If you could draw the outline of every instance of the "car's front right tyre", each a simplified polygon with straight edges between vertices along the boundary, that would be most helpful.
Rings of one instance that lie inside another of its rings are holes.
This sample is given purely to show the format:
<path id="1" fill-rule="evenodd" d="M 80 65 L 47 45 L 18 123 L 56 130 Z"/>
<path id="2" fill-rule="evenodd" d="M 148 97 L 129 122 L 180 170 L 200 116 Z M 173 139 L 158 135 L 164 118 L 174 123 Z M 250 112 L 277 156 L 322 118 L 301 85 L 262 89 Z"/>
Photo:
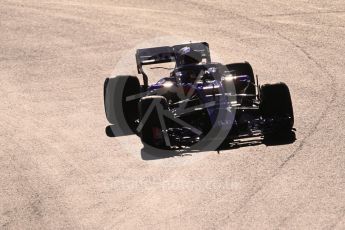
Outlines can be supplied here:
<path id="1" fill-rule="evenodd" d="M 112 78 L 106 78 L 104 85 L 104 103 L 106 116 L 108 121 L 116 127 L 114 131 L 115 136 L 120 135 L 126 135 L 131 134 L 136 132 L 137 122 L 135 121 L 139 118 L 138 111 L 138 103 L 140 98 L 135 97 L 131 98 L 131 96 L 138 96 L 140 93 L 140 86 L 139 79 L 134 76 L 130 76 L 123 75 Z"/>

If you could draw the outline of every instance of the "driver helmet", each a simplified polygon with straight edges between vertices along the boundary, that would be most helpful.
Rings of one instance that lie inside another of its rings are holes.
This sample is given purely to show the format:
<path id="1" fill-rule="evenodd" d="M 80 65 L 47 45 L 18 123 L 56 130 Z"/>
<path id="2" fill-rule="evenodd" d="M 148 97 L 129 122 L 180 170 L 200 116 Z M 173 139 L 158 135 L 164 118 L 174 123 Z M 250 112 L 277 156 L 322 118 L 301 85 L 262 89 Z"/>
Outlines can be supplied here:
<path id="1" fill-rule="evenodd" d="M 187 46 L 182 48 L 178 51 L 178 53 L 180 57 L 180 63 L 181 65 L 196 64 L 200 63 L 202 60 L 202 54 L 199 52 L 192 50 L 192 48 Z"/>

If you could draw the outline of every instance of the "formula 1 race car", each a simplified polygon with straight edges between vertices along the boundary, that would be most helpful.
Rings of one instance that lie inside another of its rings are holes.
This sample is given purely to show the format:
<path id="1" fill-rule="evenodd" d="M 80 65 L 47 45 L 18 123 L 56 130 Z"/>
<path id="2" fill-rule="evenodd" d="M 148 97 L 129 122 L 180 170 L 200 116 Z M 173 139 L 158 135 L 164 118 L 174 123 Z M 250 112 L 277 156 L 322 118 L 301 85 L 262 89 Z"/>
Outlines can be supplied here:
<path id="1" fill-rule="evenodd" d="M 182 148 L 196 145 L 199 149 L 212 144 L 215 150 L 221 144 L 241 138 L 260 136 L 267 138 L 283 138 L 292 132 L 294 121 L 293 109 L 289 90 L 286 84 L 282 83 L 259 85 L 257 76 L 255 77 L 251 66 L 248 62 L 228 64 L 224 65 L 219 63 L 211 62 L 211 58 L 208 43 L 202 42 L 169 46 L 140 49 L 136 51 L 137 72 L 143 76 L 143 85 L 136 76 L 117 76 L 113 78 L 107 78 L 104 85 L 104 100 L 106 116 L 111 125 L 106 128 L 107 136 L 117 136 L 131 134 L 137 134 L 144 145 L 160 149 Z M 161 64 L 175 61 L 175 67 L 164 77 L 154 84 L 148 85 L 148 77 L 143 68 L 146 65 Z"/>

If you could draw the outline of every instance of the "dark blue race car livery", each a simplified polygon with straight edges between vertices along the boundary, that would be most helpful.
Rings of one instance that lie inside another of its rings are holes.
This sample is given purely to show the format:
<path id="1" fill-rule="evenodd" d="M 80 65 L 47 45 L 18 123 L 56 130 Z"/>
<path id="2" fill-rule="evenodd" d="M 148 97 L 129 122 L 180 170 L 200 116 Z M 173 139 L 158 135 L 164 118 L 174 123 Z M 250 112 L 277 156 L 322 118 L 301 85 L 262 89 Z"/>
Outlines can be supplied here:
<path id="1" fill-rule="evenodd" d="M 137 70 L 142 76 L 142 85 L 136 76 L 117 76 L 113 78 L 107 78 L 104 85 L 104 100 L 106 116 L 111 125 L 107 126 L 106 130 L 107 136 L 116 136 L 132 134 L 137 134 L 144 145 L 160 149 L 174 149 L 195 147 L 201 149 L 210 146 L 217 148 L 225 143 L 230 143 L 236 139 L 258 136 L 262 136 L 267 139 L 274 138 L 285 138 L 293 130 L 294 118 L 290 93 L 286 84 L 282 83 L 259 85 L 258 80 L 254 75 L 251 65 L 247 62 L 240 63 L 224 64 L 212 62 L 208 43 L 201 42 L 177 45 L 142 49 L 138 49 L 136 53 Z M 149 77 L 144 70 L 144 66 L 160 64 L 174 62 L 175 66 L 167 75 L 154 84 L 148 85 Z"/>

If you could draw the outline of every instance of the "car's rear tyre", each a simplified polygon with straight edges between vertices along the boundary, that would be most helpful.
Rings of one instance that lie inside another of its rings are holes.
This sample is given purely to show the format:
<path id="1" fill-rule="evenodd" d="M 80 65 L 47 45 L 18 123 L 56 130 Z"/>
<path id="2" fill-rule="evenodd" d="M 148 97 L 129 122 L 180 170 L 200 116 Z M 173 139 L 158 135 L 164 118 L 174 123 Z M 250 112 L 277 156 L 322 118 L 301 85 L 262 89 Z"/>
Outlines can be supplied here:
<path id="1" fill-rule="evenodd" d="M 125 135 L 135 133 L 137 125 L 135 121 L 139 118 L 138 111 L 138 106 L 139 98 L 135 99 L 127 98 L 130 96 L 135 95 L 140 93 L 140 84 L 138 78 L 134 76 L 117 76 L 114 78 L 107 78 L 104 84 L 104 101 L 106 116 L 109 122 L 116 125 L 116 135 L 122 134 Z"/>
<path id="2" fill-rule="evenodd" d="M 263 118 L 270 123 L 270 126 L 264 134 L 267 137 L 277 137 L 275 138 L 283 137 L 290 134 L 292 130 L 294 123 L 294 116 L 293 109 L 290 92 L 288 86 L 284 83 L 278 83 L 274 84 L 266 84 L 261 86 L 260 93 L 260 101 L 261 99 L 260 108 L 260 112 Z"/>
<path id="3" fill-rule="evenodd" d="M 229 72 L 230 71 L 233 76 L 240 76 L 245 75 L 249 77 L 249 82 L 244 82 L 240 80 L 234 80 L 235 90 L 236 88 L 236 93 L 241 94 L 248 94 L 253 96 L 241 97 L 239 97 L 239 102 L 245 106 L 249 106 L 253 104 L 253 100 L 257 99 L 256 98 L 256 88 L 255 79 L 252 67 L 251 66 L 248 62 L 244 62 L 242 63 L 234 63 L 226 65 L 226 66 Z M 230 93 L 231 91 L 231 87 L 227 87 L 230 89 Z"/>
<path id="4" fill-rule="evenodd" d="M 255 83 L 255 79 L 252 67 L 251 66 L 248 62 L 244 62 L 242 63 L 234 63 L 226 65 L 227 69 L 235 76 L 241 75 L 245 75 L 249 76 L 251 82 L 254 83 Z"/>
<path id="5" fill-rule="evenodd" d="M 139 135 L 144 146 L 145 147 L 153 147 L 161 149 L 165 149 L 169 148 L 164 138 L 163 128 L 159 117 L 159 113 L 168 108 L 168 104 L 166 98 L 162 96 L 147 96 L 142 98 L 139 102 L 138 106 L 139 110 L 139 116 L 140 124 L 138 128 L 139 130 Z M 161 113 L 161 119 L 162 117 L 165 123 L 165 120 L 164 116 Z"/>

